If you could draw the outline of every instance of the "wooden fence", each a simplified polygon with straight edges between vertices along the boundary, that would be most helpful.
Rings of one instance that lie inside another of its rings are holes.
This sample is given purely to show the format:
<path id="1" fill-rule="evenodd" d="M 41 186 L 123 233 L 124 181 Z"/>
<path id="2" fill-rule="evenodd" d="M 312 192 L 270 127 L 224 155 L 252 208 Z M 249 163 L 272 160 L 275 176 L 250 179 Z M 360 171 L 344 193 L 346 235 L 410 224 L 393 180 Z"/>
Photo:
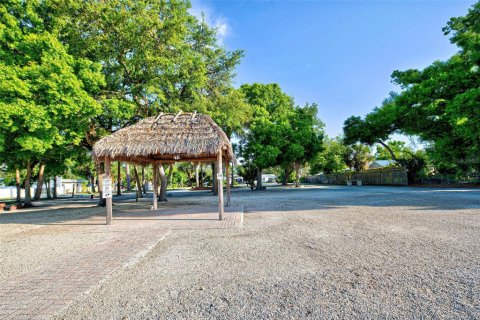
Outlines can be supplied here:
<path id="1" fill-rule="evenodd" d="M 346 185 L 348 180 L 361 180 L 363 185 L 408 185 L 408 181 L 407 170 L 403 168 L 389 168 L 387 169 L 375 169 L 358 172 L 349 172 L 330 174 L 321 174 L 313 176 L 307 176 L 304 181 L 308 183 L 333 184 L 341 184 Z"/>

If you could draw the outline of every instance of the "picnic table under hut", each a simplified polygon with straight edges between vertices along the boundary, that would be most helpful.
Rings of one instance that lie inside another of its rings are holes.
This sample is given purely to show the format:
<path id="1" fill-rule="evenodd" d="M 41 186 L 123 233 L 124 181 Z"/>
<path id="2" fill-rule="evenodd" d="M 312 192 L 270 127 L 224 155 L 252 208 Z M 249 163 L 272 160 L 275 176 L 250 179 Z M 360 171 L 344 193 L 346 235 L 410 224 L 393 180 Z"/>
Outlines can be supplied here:
<path id="1" fill-rule="evenodd" d="M 162 114 L 144 119 L 135 124 L 117 131 L 99 140 L 93 147 L 92 155 L 97 162 L 104 162 L 105 168 L 105 177 L 109 178 L 111 174 L 110 162 L 115 161 L 126 162 L 145 166 L 151 164 L 153 168 L 154 183 L 153 209 L 157 209 L 159 165 L 170 164 L 177 162 L 210 163 L 216 163 L 218 168 L 217 172 L 219 204 L 219 220 L 223 219 L 224 208 L 223 199 L 223 185 L 222 164 L 225 163 L 227 182 L 227 205 L 230 199 L 229 176 L 229 162 L 236 162 L 231 144 L 223 130 L 207 115 L 196 113 L 184 113 L 180 112 L 176 114 L 170 113 Z M 106 224 L 112 224 L 112 198 L 108 197 L 106 201 L 107 211 Z"/>

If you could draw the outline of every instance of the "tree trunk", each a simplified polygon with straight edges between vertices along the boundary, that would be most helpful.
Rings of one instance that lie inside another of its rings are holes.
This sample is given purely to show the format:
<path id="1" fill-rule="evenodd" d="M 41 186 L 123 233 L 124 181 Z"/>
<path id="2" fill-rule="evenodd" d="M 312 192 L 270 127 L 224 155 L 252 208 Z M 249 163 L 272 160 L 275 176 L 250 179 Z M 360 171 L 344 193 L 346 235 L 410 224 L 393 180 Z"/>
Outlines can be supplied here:
<path id="1" fill-rule="evenodd" d="M 261 168 L 257 168 L 257 179 L 256 190 L 262 190 L 263 186 L 262 185 L 262 170 Z"/>
<path id="2" fill-rule="evenodd" d="M 295 187 L 300 187 L 300 167 L 301 169 L 300 163 L 296 162 L 295 163 L 294 165 L 295 167 L 296 178 Z"/>
<path id="3" fill-rule="evenodd" d="M 92 194 L 96 192 L 95 181 L 95 176 L 93 173 L 90 178 L 91 180 L 91 190 Z"/>
<path id="4" fill-rule="evenodd" d="M 378 140 L 378 144 L 379 143 L 384 147 L 385 147 L 390 154 L 392 158 L 392 160 L 397 161 L 398 161 L 398 160 L 395 155 L 393 151 L 388 145 L 389 144 L 384 143 L 382 140 Z"/>
<path id="5" fill-rule="evenodd" d="M 217 174 L 217 165 L 214 163 L 212 163 L 212 187 L 213 195 L 218 195 L 218 191 Z"/>
<path id="6" fill-rule="evenodd" d="M 142 168 L 142 172 L 141 170 L 142 178 L 142 189 L 144 194 L 147 194 L 146 186 L 145 175 L 145 169 L 143 165 Z"/>
<path id="7" fill-rule="evenodd" d="M 44 163 L 40 163 L 37 181 L 37 188 L 35 192 L 34 199 L 35 200 L 40 200 L 43 187 L 44 177 L 44 173 L 45 165 Z"/>
<path id="8" fill-rule="evenodd" d="M 159 172 L 161 185 L 160 186 L 160 190 L 159 201 L 164 202 L 162 201 L 167 201 L 166 193 L 167 191 L 167 177 L 164 170 L 163 164 L 159 164 Z"/>
<path id="9" fill-rule="evenodd" d="M 203 187 L 204 181 L 204 177 L 203 164 L 201 164 L 200 167 L 200 178 L 199 176 L 200 183 L 200 187 Z"/>
<path id="10" fill-rule="evenodd" d="M 173 164 L 171 164 L 173 163 L 169 164 L 169 170 L 167 178 L 167 188 L 171 183 L 171 181 L 173 173 Z M 172 188 L 173 190 L 173 185 Z"/>
<path id="11" fill-rule="evenodd" d="M 117 196 L 120 196 L 122 194 L 121 191 L 121 182 L 122 184 L 121 175 L 121 162 L 117 162 Z"/>
<path id="12" fill-rule="evenodd" d="M 53 189 L 53 199 L 57 199 L 58 198 L 57 193 L 57 176 L 54 176 L 53 180 L 54 184 Z"/>
<path id="13" fill-rule="evenodd" d="M 282 182 L 282 185 L 286 186 L 287 184 L 288 186 L 288 179 L 293 170 L 292 165 L 287 165 L 285 169 L 284 170 L 284 178 Z"/>
<path id="14" fill-rule="evenodd" d="M 144 197 L 143 195 L 141 183 L 136 166 L 134 165 L 133 164 L 134 176 L 137 186 L 137 196 L 138 198 L 142 198 Z"/>
<path id="15" fill-rule="evenodd" d="M 96 163 L 97 172 L 98 186 L 99 199 L 98 206 L 100 206 L 105 207 L 106 205 L 106 200 L 107 199 L 103 198 L 103 185 L 104 171 L 104 167 L 102 163 Z"/>
<path id="16" fill-rule="evenodd" d="M 196 185 L 195 183 L 196 188 L 199 188 L 200 186 L 200 163 L 197 163 L 195 169 L 195 179 Z"/>
<path id="17" fill-rule="evenodd" d="M 15 176 L 16 184 L 16 188 L 17 192 L 16 197 L 16 202 L 21 202 L 21 184 L 20 171 L 17 166 L 15 173 L 17 175 Z"/>
<path id="18" fill-rule="evenodd" d="M 24 207 L 30 207 L 32 206 L 31 191 L 31 183 L 32 169 L 33 171 L 32 165 L 30 161 L 28 161 L 27 164 L 27 171 L 25 179 L 25 200 Z"/>
<path id="19" fill-rule="evenodd" d="M 51 192 L 50 180 L 47 176 L 45 183 L 45 186 L 47 195 L 47 199 L 52 199 Z"/>
<path id="20" fill-rule="evenodd" d="M 128 162 L 126 165 L 126 177 L 127 191 L 131 191 L 131 183 L 130 168 Z"/>
<path id="21" fill-rule="evenodd" d="M 75 193 L 76 183 L 73 183 L 72 186 L 72 199 L 74 197 Z"/>

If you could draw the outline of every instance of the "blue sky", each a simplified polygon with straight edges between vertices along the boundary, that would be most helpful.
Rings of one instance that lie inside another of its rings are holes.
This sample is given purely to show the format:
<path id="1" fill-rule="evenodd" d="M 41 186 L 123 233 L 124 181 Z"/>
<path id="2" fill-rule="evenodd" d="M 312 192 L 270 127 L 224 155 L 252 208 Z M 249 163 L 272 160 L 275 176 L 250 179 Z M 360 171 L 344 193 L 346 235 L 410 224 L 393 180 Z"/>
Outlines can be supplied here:
<path id="1" fill-rule="evenodd" d="M 218 39 L 229 49 L 245 49 L 245 56 L 237 70 L 236 86 L 245 83 L 278 83 L 285 92 L 293 97 L 298 105 L 316 102 L 319 106 L 319 116 L 326 124 L 327 135 L 336 136 L 342 132 L 343 121 L 351 115 L 364 115 L 380 103 L 391 92 L 399 89 L 391 83 L 390 76 L 395 69 L 424 68 L 433 61 L 446 59 L 458 50 L 443 33 L 442 29 L 450 17 L 464 15 L 475 1 L 220 1 L 192 0 L 192 11 L 196 14 L 204 12 L 209 23 L 218 28 Z"/>

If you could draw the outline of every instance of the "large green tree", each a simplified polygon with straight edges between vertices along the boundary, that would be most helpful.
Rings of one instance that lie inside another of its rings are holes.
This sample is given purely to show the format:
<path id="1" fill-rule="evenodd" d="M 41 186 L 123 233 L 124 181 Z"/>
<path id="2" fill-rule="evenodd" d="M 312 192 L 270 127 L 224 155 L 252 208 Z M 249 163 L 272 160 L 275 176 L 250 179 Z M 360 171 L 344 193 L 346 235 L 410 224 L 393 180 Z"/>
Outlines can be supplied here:
<path id="1" fill-rule="evenodd" d="M 263 84 L 255 83 L 253 84 L 244 84 L 239 88 L 245 96 L 247 103 L 253 108 L 253 116 L 247 130 L 240 143 L 240 153 L 246 163 L 256 168 L 257 183 L 256 187 L 258 191 L 262 189 L 262 181 L 261 176 L 264 169 L 278 164 L 278 158 L 285 144 L 285 138 L 290 129 L 289 117 L 294 114 L 294 103 L 292 98 L 283 92 L 277 84 Z"/>
<path id="2" fill-rule="evenodd" d="M 301 107 L 296 107 L 288 120 L 289 125 L 285 127 L 284 138 L 279 156 L 277 161 L 284 171 L 284 179 L 283 184 L 286 185 L 289 177 L 293 170 L 295 170 L 295 183 L 298 188 L 300 181 L 300 172 L 301 166 L 314 159 L 322 149 L 323 137 L 323 123 L 317 118 L 318 109 L 316 104 L 308 105 Z"/>
<path id="3" fill-rule="evenodd" d="M 342 172 L 347 168 L 344 157 L 347 151 L 347 146 L 342 142 L 342 137 L 330 138 L 326 136 L 323 142 L 324 150 L 317 155 L 310 164 L 310 174 L 316 174 L 322 172 L 326 174 Z"/>
<path id="4" fill-rule="evenodd" d="M 11 0 L 0 3 L 0 84 L 0 150 L 0 162 L 5 163 L 13 170 L 23 167 L 27 169 L 24 181 L 26 192 L 25 206 L 31 205 L 30 183 L 35 165 L 43 160 L 46 155 L 54 149 L 60 149 L 80 144 L 90 124 L 89 120 L 101 111 L 97 102 L 91 95 L 98 91 L 105 80 L 100 72 L 101 65 L 84 58 L 76 58 L 68 53 L 65 46 L 58 40 L 57 34 L 59 30 L 50 26 L 50 21 L 42 15 L 45 10 L 45 2 Z"/>
<path id="5" fill-rule="evenodd" d="M 461 48 L 459 52 L 446 61 L 437 61 L 422 70 L 413 69 L 393 72 L 392 76 L 394 83 L 398 84 L 402 90 L 399 94 L 394 95 L 380 107 L 375 109 L 363 119 L 355 117 L 346 120 L 344 130 L 348 142 L 359 141 L 370 145 L 374 142 L 383 142 L 394 132 L 417 136 L 430 145 L 427 149 L 430 158 L 440 172 L 454 174 L 458 176 L 478 175 L 480 171 L 480 161 L 478 155 L 480 151 L 480 90 L 478 85 L 480 81 L 480 25 L 479 21 L 480 11 L 480 3 L 476 3 L 465 16 L 451 19 L 444 29 L 445 34 L 451 35 L 451 42 Z"/>
<path id="6" fill-rule="evenodd" d="M 101 62 L 106 79 L 107 85 L 98 97 L 104 109 L 102 114 L 94 118 L 92 127 L 87 136 L 88 148 L 102 136 L 135 122 L 142 118 L 163 112 L 196 111 L 215 115 L 220 106 L 214 103 L 230 98 L 230 86 L 234 68 L 239 62 L 243 51 L 228 51 L 217 43 L 216 30 L 189 13 L 190 5 L 189 1 L 120 0 L 71 2 L 62 8 L 70 13 L 69 18 L 64 25 L 64 35 L 61 39 L 69 45 L 70 52 L 78 56 Z M 162 192 L 167 186 L 162 182 Z M 228 119 L 221 124 L 228 126 Z M 97 170 L 101 172 L 101 166 Z"/>

